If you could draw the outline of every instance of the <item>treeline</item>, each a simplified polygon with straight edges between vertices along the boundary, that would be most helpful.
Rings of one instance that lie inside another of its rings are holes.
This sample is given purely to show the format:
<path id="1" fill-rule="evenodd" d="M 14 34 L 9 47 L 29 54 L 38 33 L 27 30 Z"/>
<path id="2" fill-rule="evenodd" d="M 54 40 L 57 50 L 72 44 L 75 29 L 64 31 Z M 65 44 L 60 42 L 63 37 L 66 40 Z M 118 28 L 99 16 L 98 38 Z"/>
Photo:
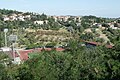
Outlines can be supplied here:
<path id="1" fill-rule="evenodd" d="M 15 66 L 4 67 L 0 67 L 0 79 L 3 80 L 120 80 L 120 54 L 119 50 L 120 42 L 118 42 L 114 48 L 110 49 L 103 47 L 94 47 L 88 48 L 77 45 L 80 44 L 76 41 L 70 41 L 70 44 L 69 49 L 63 52 L 49 51 L 47 51 L 39 53 L 33 53 L 37 55 L 35 56 L 34 56 L 27 61 L 25 63 L 18 66 L 13 65 Z"/>

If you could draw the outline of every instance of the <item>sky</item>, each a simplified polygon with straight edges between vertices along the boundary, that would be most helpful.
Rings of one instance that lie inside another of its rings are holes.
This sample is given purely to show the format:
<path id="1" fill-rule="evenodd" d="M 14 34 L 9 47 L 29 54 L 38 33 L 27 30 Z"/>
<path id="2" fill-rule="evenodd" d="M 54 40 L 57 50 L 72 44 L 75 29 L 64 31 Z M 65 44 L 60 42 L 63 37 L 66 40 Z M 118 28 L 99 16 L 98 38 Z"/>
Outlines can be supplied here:
<path id="1" fill-rule="evenodd" d="M 39 14 L 44 13 L 48 15 L 70 15 L 77 16 L 92 15 L 102 17 L 109 17 L 113 18 L 116 17 L 120 17 L 120 0 L 0 0 L 0 9 L 4 9 L 2 8 L 8 9 L 20 11 L 27 12 L 32 12 L 41 13 Z"/>

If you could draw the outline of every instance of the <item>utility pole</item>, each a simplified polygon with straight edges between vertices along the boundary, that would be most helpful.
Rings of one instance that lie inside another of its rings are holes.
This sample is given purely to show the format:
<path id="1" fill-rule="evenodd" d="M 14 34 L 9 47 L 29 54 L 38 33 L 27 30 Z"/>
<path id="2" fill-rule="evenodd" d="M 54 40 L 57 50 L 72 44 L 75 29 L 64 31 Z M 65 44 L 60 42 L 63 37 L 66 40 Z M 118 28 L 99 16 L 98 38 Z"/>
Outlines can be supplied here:
<path id="1" fill-rule="evenodd" d="M 15 60 L 15 54 L 14 45 L 14 41 L 12 44 L 12 51 L 14 62 Z"/>

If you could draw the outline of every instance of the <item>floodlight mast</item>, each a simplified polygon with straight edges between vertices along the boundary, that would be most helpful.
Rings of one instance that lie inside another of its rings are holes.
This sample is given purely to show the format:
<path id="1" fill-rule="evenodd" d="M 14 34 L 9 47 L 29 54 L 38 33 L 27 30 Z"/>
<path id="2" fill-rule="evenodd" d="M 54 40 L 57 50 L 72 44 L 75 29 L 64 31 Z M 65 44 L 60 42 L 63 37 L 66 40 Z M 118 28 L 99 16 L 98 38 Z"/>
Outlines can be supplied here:
<path id="1" fill-rule="evenodd" d="M 8 31 L 8 29 L 4 29 L 5 37 L 5 47 L 7 47 L 7 36 L 6 35 Z"/>

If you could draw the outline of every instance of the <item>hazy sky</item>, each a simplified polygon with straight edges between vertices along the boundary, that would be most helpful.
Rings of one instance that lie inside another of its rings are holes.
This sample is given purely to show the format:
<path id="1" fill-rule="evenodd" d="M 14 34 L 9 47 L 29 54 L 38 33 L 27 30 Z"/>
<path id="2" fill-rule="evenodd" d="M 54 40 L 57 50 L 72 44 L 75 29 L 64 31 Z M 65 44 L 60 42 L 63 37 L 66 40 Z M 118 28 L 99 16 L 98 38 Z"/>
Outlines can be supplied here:
<path id="1" fill-rule="evenodd" d="M 8 9 L 16 10 L 21 11 L 25 11 L 23 12 L 27 11 L 40 13 L 44 13 L 48 15 L 92 15 L 104 17 L 120 17 L 120 0 L 0 0 L 0 8 L 3 9 L 3 8 Z"/>

